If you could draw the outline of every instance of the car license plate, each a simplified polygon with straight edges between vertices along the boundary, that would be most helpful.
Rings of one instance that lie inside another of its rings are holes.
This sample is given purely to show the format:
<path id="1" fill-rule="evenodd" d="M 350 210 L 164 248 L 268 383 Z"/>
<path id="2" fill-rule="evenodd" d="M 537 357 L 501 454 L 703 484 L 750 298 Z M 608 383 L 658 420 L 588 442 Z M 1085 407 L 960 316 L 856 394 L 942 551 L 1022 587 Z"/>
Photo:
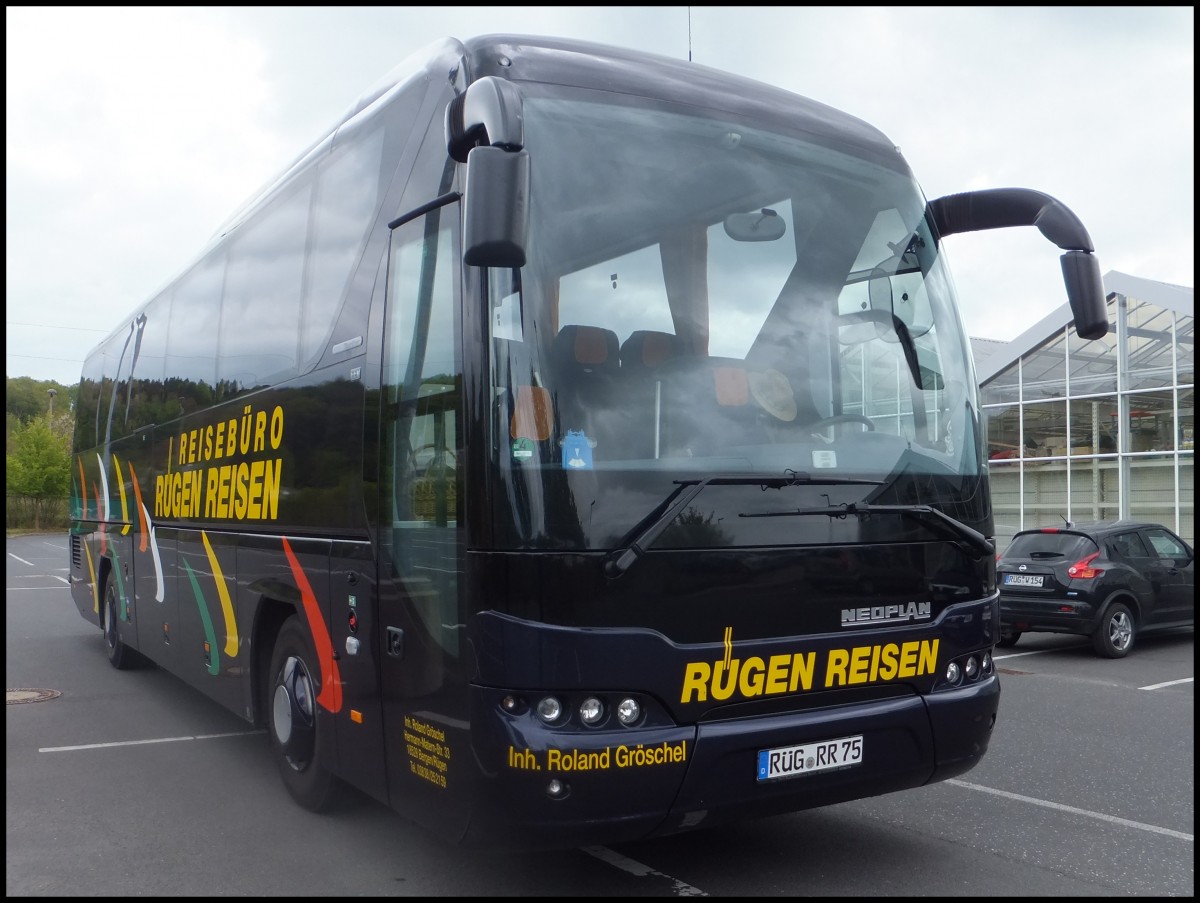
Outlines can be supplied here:
<path id="1" fill-rule="evenodd" d="M 1044 578 L 1040 575 L 1025 575 L 1005 574 L 1003 581 L 1003 585 L 1016 586 L 1042 587 Z"/>
<path id="2" fill-rule="evenodd" d="M 861 763 L 863 752 L 863 737 L 859 735 L 825 741 L 758 751 L 757 781 L 766 781 L 852 766 Z"/>

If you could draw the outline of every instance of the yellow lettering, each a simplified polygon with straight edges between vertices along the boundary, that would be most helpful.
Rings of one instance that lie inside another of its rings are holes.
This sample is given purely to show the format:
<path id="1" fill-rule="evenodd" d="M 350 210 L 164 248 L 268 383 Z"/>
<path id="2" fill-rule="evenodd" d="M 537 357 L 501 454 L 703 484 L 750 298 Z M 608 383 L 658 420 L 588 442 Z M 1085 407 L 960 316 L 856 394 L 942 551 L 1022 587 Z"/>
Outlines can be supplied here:
<path id="1" fill-rule="evenodd" d="M 744 697 L 754 697 L 762 694 L 764 681 L 765 664 L 760 657 L 750 657 L 742 663 L 739 684 L 739 690 Z"/>
<path id="2" fill-rule="evenodd" d="M 869 659 L 874 647 L 856 647 L 852 650 L 849 680 L 850 684 L 860 684 L 866 682 Z"/>
<path id="3" fill-rule="evenodd" d="M 828 654 L 825 682 L 827 688 L 835 685 L 834 680 L 836 676 L 838 686 L 845 685 L 847 681 L 846 670 L 849 659 L 848 650 L 840 649 L 831 649 Z"/>
<path id="4" fill-rule="evenodd" d="M 769 659 L 765 693 L 770 696 L 787 692 L 787 675 L 788 655 L 774 655 Z"/>
<path id="5" fill-rule="evenodd" d="M 917 653 L 919 643 L 913 641 L 902 644 L 901 651 L 901 657 L 899 673 L 899 677 L 912 677 L 917 675 L 916 667 Z"/>
<path id="6" fill-rule="evenodd" d="M 880 656 L 879 679 L 885 681 L 896 679 L 898 668 L 898 662 L 897 657 L 900 649 L 895 644 L 889 643 L 882 647 L 880 651 Z"/>
<path id="7" fill-rule="evenodd" d="M 923 641 L 921 644 L 921 655 L 919 665 L 919 673 L 924 674 L 934 673 L 936 671 L 937 655 L 939 640 L 934 639 L 930 641 Z"/>
<path id="8" fill-rule="evenodd" d="M 792 665 L 792 675 L 789 690 L 794 693 L 798 687 L 806 691 L 811 690 L 813 683 L 813 677 L 815 669 L 816 655 L 814 651 L 806 654 L 797 653 L 793 656 Z"/>
<path id="9" fill-rule="evenodd" d="M 265 436 L 267 420 L 265 411 L 258 411 L 255 418 L 255 427 L 253 449 L 256 453 L 264 450 L 265 446 Z"/>
<path id="10" fill-rule="evenodd" d="M 263 482 L 263 506 L 262 515 L 264 519 L 275 520 L 278 515 L 278 502 L 280 487 L 282 463 L 282 459 L 274 459 L 265 462 Z"/>
<path id="11" fill-rule="evenodd" d="M 732 697 L 737 684 L 737 676 L 740 663 L 740 659 L 733 659 L 727 667 L 724 661 L 716 663 L 712 684 L 712 693 L 714 700 L 726 700 Z M 721 683 L 724 676 L 725 682 Z"/>
<path id="12" fill-rule="evenodd" d="M 250 464 L 250 477 L 248 507 L 248 517 L 252 519 L 259 519 L 262 515 L 261 499 L 262 499 L 264 462 L 258 459 Z"/>
<path id="13" fill-rule="evenodd" d="M 682 688 L 681 703 L 685 704 L 692 701 L 691 694 L 696 693 L 695 701 L 702 702 L 707 701 L 707 686 L 711 671 L 708 665 L 702 662 L 690 662 L 687 666 Z"/>
<path id="14" fill-rule="evenodd" d="M 249 476 L 249 468 L 244 461 L 236 465 L 236 469 L 234 473 L 234 496 L 233 507 L 234 517 L 239 520 L 243 520 L 246 515 L 248 492 L 247 484 Z"/>
<path id="15" fill-rule="evenodd" d="M 205 518 L 211 518 L 216 516 L 219 475 L 220 468 L 214 467 L 207 468 L 207 475 L 205 497 L 206 501 L 205 508 Z"/>

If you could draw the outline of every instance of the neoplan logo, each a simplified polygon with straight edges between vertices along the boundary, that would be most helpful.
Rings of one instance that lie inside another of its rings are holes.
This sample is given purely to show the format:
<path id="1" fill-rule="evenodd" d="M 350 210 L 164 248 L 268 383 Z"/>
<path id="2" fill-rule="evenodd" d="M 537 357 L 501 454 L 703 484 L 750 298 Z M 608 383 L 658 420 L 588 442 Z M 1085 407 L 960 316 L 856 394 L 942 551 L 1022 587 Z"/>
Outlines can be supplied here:
<path id="1" fill-rule="evenodd" d="M 862 624 L 873 624 L 893 622 L 906 622 L 918 620 L 928 620 L 931 616 L 931 602 L 917 602 L 905 604 L 893 604 L 841 610 L 841 626 L 850 627 Z"/>

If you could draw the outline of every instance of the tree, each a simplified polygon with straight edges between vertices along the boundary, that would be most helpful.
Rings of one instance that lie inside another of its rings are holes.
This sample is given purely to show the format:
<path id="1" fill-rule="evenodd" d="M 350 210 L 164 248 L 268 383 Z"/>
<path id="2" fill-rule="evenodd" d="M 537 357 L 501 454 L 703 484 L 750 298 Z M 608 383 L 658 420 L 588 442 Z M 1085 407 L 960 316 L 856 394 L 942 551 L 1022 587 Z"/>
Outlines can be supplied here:
<path id="1" fill-rule="evenodd" d="M 47 412 L 51 405 L 50 390 L 54 390 L 53 404 L 56 411 L 63 412 L 69 410 L 73 396 L 73 390 L 53 380 L 35 380 L 30 377 L 6 377 L 6 410 L 15 415 L 22 423 L 27 423 L 34 417 Z"/>
<path id="2" fill-rule="evenodd" d="M 46 514 L 62 504 L 68 496 L 70 485 L 70 417 L 66 415 L 43 415 L 14 430 L 6 457 L 7 490 L 10 495 L 24 496 L 32 501 L 34 529 L 40 529 Z"/>

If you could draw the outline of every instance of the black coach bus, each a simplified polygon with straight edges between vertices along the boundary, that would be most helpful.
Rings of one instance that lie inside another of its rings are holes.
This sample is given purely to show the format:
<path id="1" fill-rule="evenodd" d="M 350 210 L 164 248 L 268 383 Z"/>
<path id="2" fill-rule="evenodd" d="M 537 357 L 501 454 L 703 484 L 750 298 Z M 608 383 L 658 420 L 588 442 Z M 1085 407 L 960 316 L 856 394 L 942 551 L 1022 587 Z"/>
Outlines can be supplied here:
<path id="1" fill-rule="evenodd" d="M 285 785 L 301 806 L 320 811 L 349 784 L 454 843 L 549 848 L 638 839 L 913 788 L 965 773 L 986 754 L 1001 691 L 990 654 L 999 636 L 992 516 L 974 369 L 942 247 L 952 232 L 1034 224 L 1058 247 L 1079 333 L 1091 339 L 1108 331 L 1098 264 L 1083 224 L 1052 196 L 1008 187 L 926 201 L 895 145 L 870 125 L 810 100 L 687 62 L 570 41 L 502 35 L 438 43 L 365 94 L 338 124 L 229 221 L 189 267 L 131 314 L 86 360 L 79 389 L 70 552 L 72 596 L 82 615 L 100 627 L 115 668 L 152 661 L 266 731 Z"/>

